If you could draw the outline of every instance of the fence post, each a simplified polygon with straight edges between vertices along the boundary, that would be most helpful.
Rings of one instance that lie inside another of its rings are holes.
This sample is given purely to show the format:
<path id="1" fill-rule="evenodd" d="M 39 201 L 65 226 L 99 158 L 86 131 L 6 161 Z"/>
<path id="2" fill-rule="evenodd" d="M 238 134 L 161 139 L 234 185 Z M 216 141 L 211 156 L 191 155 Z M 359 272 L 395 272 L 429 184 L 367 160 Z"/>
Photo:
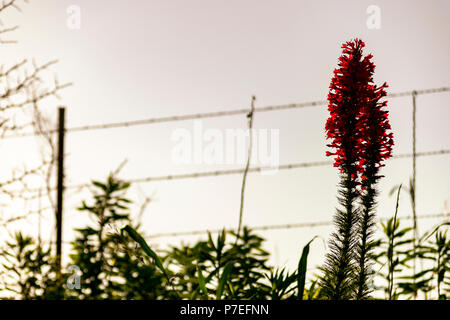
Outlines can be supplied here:
<path id="1" fill-rule="evenodd" d="M 414 255 L 413 264 L 413 274 L 416 275 L 416 255 L 417 247 L 418 231 L 416 211 L 416 101 L 417 91 L 413 90 L 412 93 L 412 146 L 413 152 L 412 156 L 413 166 L 412 180 L 410 188 L 412 201 L 413 223 L 413 230 L 414 234 L 413 241 L 413 251 Z M 414 301 L 417 297 L 417 291 L 414 294 Z M 414 285 L 416 280 L 413 280 Z"/>
<path id="2" fill-rule="evenodd" d="M 62 244 L 62 231 L 63 209 L 64 176 L 64 146 L 65 124 L 65 107 L 59 107 L 58 110 L 59 117 L 58 118 L 58 144 L 57 167 L 57 195 L 56 218 L 56 245 L 57 267 L 57 272 L 61 273 Z"/>
<path id="3" fill-rule="evenodd" d="M 412 114 L 412 149 L 413 156 L 412 154 L 413 165 L 412 184 L 413 202 L 412 204 L 413 208 L 414 228 L 415 236 L 417 236 L 417 230 L 416 207 L 416 155 L 417 157 L 416 150 L 416 100 L 417 92 L 413 90 L 412 95 L 412 103 L 413 107 Z"/>

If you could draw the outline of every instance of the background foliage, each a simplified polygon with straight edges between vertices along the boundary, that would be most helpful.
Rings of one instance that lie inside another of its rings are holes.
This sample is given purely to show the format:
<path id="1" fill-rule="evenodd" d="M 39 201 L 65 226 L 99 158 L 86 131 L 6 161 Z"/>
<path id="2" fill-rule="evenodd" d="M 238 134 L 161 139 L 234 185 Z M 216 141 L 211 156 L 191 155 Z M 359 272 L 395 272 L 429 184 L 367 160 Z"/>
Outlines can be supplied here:
<path id="1" fill-rule="evenodd" d="M 236 233 L 223 231 L 214 237 L 209 233 L 207 238 L 191 245 L 183 244 L 155 253 L 141 235 L 140 226 L 133 223 L 130 218 L 129 205 L 131 201 L 125 196 L 129 184 L 110 175 L 105 183 L 94 181 L 95 193 L 90 201 L 83 201 L 79 209 L 80 214 L 89 214 L 96 223 L 76 230 L 77 236 L 73 242 L 67 266 L 76 265 L 80 272 L 80 288 L 69 289 L 74 280 L 74 272 L 68 272 L 58 275 L 55 266 L 55 259 L 49 246 L 19 232 L 13 241 L 6 243 L 0 252 L 4 262 L 0 289 L 10 293 L 10 298 L 29 299 L 322 299 L 319 275 L 305 281 L 309 243 L 305 247 L 300 258 L 298 270 L 292 271 L 268 265 L 269 253 L 263 249 L 264 239 L 245 227 L 238 238 Z M 413 239 L 411 228 L 402 228 L 399 221 L 393 218 L 382 224 L 383 236 L 374 243 L 375 277 L 374 288 L 376 292 L 384 292 L 386 299 L 409 299 L 416 297 L 448 299 L 450 283 L 449 266 L 449 250 L 450 244 L 445 223 L 420 237 L 415 255 L 411 249 Z M 411 263 L 416 258 L 423 267 L 416 274 L 411 274 Z M 301 295 L 298 288 L 303 288 Z"/>

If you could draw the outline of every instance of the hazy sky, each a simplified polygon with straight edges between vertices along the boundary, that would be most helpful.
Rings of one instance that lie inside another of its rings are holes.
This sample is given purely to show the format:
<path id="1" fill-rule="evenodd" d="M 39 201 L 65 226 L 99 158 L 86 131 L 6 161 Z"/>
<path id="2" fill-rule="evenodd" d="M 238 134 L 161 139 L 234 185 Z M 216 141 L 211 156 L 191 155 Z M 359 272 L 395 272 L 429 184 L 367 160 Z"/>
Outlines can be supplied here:
<path id="1" fill-rule="evenodd" d="M 58 58 L 60 63 L 53 69 L 61 82 L 73 82 L 74 86 L 63 91 L 60 103 L 67 106 L 67 127 L 156 117 L 245 108 L 249 107 L 252 94 L 256 96 L 256 107 L 326 99 L 333 69 L 337 66 L 341 43 L 360 36 L 366 43 L 366 53 L 373 53 L 376 66 L 375 80 L 378 84 L 387 81 L 391 93 L 420 89 L 450 86 L 450 1 L 320 1 L 240 0 L 143 1 L 31 0 L 18 12 L 10 11 L 2 16 L 2 21 L 9 25 L 19 24 L 21 28 L 12 35 L 19 43 L 2 47 L 2 65 L 10 65 L 26 57 L 42 62 Z M 177 129 L 194 130 L 192 120 L 127 128 L 71 133 L 67 135 L 67 186 L 103 178 L 124 160 L 129 160 L 121 172 L 123 179 L 244 167 L 241 165 L 175 165 L 172 160 L 173 142 L 170 135 Z M 147 234 L 237 226 L 242 175 L 226 176 L 142 184 L 133 187 L 129 195 L 136 201 L 142 200 L 142 193 L 154 196 L 143 217 L 143 228 Z M 332 166 L 278 171 L 275 175 L 248 174 L 246 190 L 244 224 L 251 226 L 331 220 L 335 210 L 338 173 Z M 296 162 L 327 160 L 324 126 L 328 114 L 326 106 L 254 114 L 254 129 L 280 129 L 280 164 Z M 417 151 L 450 149 L 449 135 L 450 97 L 449 92 L 417 97 Z M 420 214 L 445 212 L 445 202 L 450 200 L 450 182 L 449 155 L 417 158 L 417 207 Z M 303 247 L 315 234 L 327 239 L 333 227 L 324 227 L 266 231 L 260 233 L 268 239 L 267 248 L 274 254 L 271 262 L 294 269 Z M 395 159 L 387 162 L 380 185 L 378 216 L 385 217 L 393 216 L 395 200 L 387 195 L 391 188 L 400 183 L 407 184 L 412 171 L 412 159 Z M 394 154 L 411 152 L 411 97 L 389 99 L 390 118 L 395 138 Z M 0 141 L 0 147 L 10 165 L 33 160 L 37 150 L 33 138 Z M 65 241 L 73 236 L 71 229 L 90 221 L 73 209 L 90 194 L 86 190 L 77 193 L 67 192 L 64 228 Z M 222 130 L 247 127 L 246 115 L 201 120 L 203 127 Z M 71 4 L 81 8 L 81 29 L 72 31 L 67 26 L 67 9 Z M 381 29 L 368 29 L 366 8 L 376 4 L 381 10 Z M 311 246 L 311 266 L 323 263 L 324 246 L 319 240 Z M 168 243 L 179 244 L 182 238 L 156 238 L 152 245 L 161 247 Z M 400 215 L 411 214 L 406 192 L 400 202 Z M 439 220 L 422 220 L 418 226 L 424 232 Z M 37 233 L 35 220 L 16 226 Z M 51 210 L 43 228 L 49 236 L 53 223 Z M 56 103 L 51 100 L 49 114 L 56 119 Z M 192 241 L 198 237 L 185 237 L 183 241 Z"/>

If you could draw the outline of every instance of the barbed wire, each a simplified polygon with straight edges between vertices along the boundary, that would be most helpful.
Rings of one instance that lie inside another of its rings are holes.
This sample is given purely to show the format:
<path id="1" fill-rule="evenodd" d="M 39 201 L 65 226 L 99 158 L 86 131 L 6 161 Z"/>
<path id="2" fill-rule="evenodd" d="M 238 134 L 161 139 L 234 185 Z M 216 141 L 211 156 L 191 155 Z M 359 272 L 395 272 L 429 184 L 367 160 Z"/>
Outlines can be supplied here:
<path id="1" fill-rule="evenodd" d="M 241 167 L 236 169 L 229 169 L 212 171 L 198 172 L 159 176 L 153 176 L 131 179 L 124 179 L 129 183 L 145 183 L 159 181 L 166 181 L 186 179 L 192 179 L 217 176 L 225 175 L 240 174 L 245 171 Z M 249 168 L 248 172 L 259 172 L 279 170 L 287 170 L 292 169 L 325 166 L 331 165 L 334 162 L 327 160 L 322 161 L 302 162 L 278 165 L 278 167 L 271 167 L 267 166 L 253 167 Z M 439 150 L 435 150 L 423 152 L 417 152 L 416 157 L 432 156 L 450 154 L 450 149 L 443 149 Z M 92 186 L 92 183 L 82 183 L 84 184 L 70 185 L 65 187 L 65 189 L 80 189 Z M 31 193 L 35 193 L 49 190 L 53 191 L 57 189 L 53 187 L 49 189 L 45 188 L 26 189 L 26 192 Z M 396 155 L 387 160 L 395 159 L 408 158 L 413 156 L 412 152 Z M 11 194 L 20 193 L 24 192 L 22 190 L 18 191 L 7 191 Z"/>
<path id="2" fill-rule="evenodd" d="M 274 224 L 258 226 L 247 227 L 252 230 L 265 231 L 270 230 L 289 229 L 300 228 L 313 227 L 328 226 L 333 224 L 333 221 L 319 221 L 315 222 L 296 223 L 284 224 Z M 209 229 L 198 230 L 184 231 L 178 232 L 160 233 L 147 236 L 149 238 L 174 237 L 182 236 L 197 235 L 206 234 L 207 232 L 214 233 L 222 232 L 224 229 L 216 229 L 208 230 Z M 432 214 L 426 214 L 417 216 L 418 219 L 432 219 L 443 218 L 448 217 L 449 213 L 436 213 Z M 410 219 L 413 217 L 409 215 L 407 216 L 398 217 L 398 219 Z M 391 217 L 383 217 L 379 218 L 379 222 L 388 220 Z M 235 229 L 231 228 L 229 229 L 225 229 L 228 232 L 235 231 Z"/>
<path id="3" fill-rule="evenodd" d="M 329 220 L 325 221 L 309 222 L 298 223 L 276 224 L 272 224 L 257 226 L 245 226 L 249 229 L 255 231 L 282 230 L 289 229 L 312 228 L 324 226 L 329 226 L 333 225 L 333 221 Z M 144 237 L 147 240 L 159 238 L 170 237 L 192 236 L 199 235 L 204 235 L 208 233 L 215 234 L 223 231 L 228 232 L 234 232 L 237 230 L 234 228 L 217 228 L 215 229 L 207 229 L 183 231 L 160 233 L 151 234 Z M 431 219 L 448 218 L 450 215 L 450 213 L 435 213 L 429 214 L 418 215 L 416 219 Z M 413 218 L 411 214 L 410 215 L 397 217 L 397 219 L 405 220 Z M 390 220 L 390 217 L 382 217 L 378 219 L 378 223 L 384 221 Z M 48 243 L 54 244 L 55 241 L 44 240 L 43 242 Z M 71 244 L 72 242 L 67 240 L 62 242 L 66 244 Z M 447 223 L 447 220 L 443 221 Z"/>
<path id="4" fill-rule="evenodd" d="M 160 181 L 175 180 L 197 178 L 216 176 L 225 175 L 240 174 L 244 172 L 244 169 L 240 168 L 236 169 L 231 169 L 191 173 L 161 176 L 155 176 L 132 179 L 126 181 L 132 183 L 149 182 Z M 334 162 L 327 160 L 322 161 L 302 162 L 279 165 L 278 167 L 260 166 L 262 167 L 253 167 L 249 168 L 248 172 L 259 172 L 279 170 L 285 170 L 303 168 L 325 166 L 331 165 Z M 450 154 L 450 149 L 442 149 L 440 150 L 436 150 L 416 153 L 416 156 L 430 156 Z M 405 154 L 394 155 L 392 159 L 408 158 L 412 157 L 413 153 L 403 153 Z M 77 188 L 89 186 L 89 184 L 83 184 L 81 185 L 73 186 L 70 188 Z"/>
<path id="5" fill-rule="evenodd" d="M 143 125 L 147 125 L 159 123 L 164 123 L 189 120 L 220 117 L 225 116 L 230 116 L 242 114 L 247 114 L 249 111 L 248 107 L 243 109 L 227 110 L 203 113 L 187 114 L 176 116 L 172 116 L 151 118 L 129 121 L 115 122 L 99 124 L 76 126 L 66 129 L 66 133 L 116 128 L 129 127 Z M 329 103 L 325 100 L 320 100 L 318 101 L 314 101 L 270 106 L 255 108 L 254 112 L 265 112 L 286 110 L 300 108 L 320 106 Z M 439 88 L 435 88 L 400 92 L 396 93 L 388 94 L 388 97 L 399 97 L 410 96 L 414 94 L 418 95 L 427 94 L 431 94 L 450 91 L 450 87 L 443 87 Z M 6 135 L 2 138 L 19 138 L 39 135 L 36 133 L 32 132 L 10 135 Z M 43 132 L 39 134 L 49 134 L 56 133 L 57 129 Z"/>

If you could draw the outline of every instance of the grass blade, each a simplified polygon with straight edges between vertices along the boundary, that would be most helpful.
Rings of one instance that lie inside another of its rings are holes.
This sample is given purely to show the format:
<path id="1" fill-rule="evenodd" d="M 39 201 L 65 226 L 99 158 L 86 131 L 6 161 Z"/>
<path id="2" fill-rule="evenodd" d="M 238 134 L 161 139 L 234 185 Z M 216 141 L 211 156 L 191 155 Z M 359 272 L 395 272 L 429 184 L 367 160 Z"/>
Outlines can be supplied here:
<path id="1" fill-rule="evenodd" d="M 210 283 L 210 282 L 215 275 L 217 273 L 218 269 L 214 269 L 208 276 L 209 277 L 204 278 L 203 272 L 201 276 L 204 280 L 203 281 L 205 284 L 205 288 L 207 291 L 206 284 Z M 202 289 L 200 285 L 194 291 L 191 297 L 191 300 L 195 300 L 197 298 L 199 291 L 203 290 Z M 200 279 L 199 280 L 200 282 Z"/>
<path id="2" fill-rule="evenodd" d="M 206 286 L 205 278 L 204 277 L 200 267 L 197 267 L 198 274 L 199 286 L 200 290 L 202 291 L 204 295 L 207 295 L 208 293 Z"/>
<path id="3" fill-rule="evenodd" d="M 216 300 L 221 300 L 222 296 L 225 286 L 228 281 L 228 278 L 233 266 L 232 262 L 229 262 L 225 267 L 219 280 L 219 281 L 216 294 Z"/>
<path id="4" fill-rule="evenodd" d="M 307 257 L 309 253 L 310 246 L 311 242 L 318 236 L 315 236 L 304 246 L 300 260 L 299 260 L 297 280 L 298 294 L 298 298 L 299 300 L 303 300 L 303 296 L 305 285 L 306 278 L 307 264 Z"/>

